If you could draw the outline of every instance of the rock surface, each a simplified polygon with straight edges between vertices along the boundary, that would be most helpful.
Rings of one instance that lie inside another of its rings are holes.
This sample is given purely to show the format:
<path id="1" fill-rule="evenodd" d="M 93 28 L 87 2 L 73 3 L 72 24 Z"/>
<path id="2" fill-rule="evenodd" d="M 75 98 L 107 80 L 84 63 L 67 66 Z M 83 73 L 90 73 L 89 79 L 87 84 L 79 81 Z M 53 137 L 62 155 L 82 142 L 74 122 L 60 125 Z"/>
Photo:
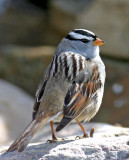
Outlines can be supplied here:
<path id="1" fill-rule="evenodd" d="M 12 84 L 1 79 L 0 80 L 0 146 L 3 144 L 7 144 L 11 141 L 15 139 L 18 135 L 28 124 L 31 120 L 32 116 L 31 114 L 32 112 L 33 102 L 33 98 L 31 97 L 21 89 Z"/>
<path id="2" fill-rule="evenodd" d="M 109 132 L 102 132 L 94 134 L 94 138 L 89 138 L 85 139 L 75 140 L 75 137 L 70 137 L 66 140 L 64 141 L 60 141 L 56 143 L 31 143 L 24 152 L 20 153 L 18 153 L 15 151 L 10 153 L 6 153 L 6 149 L 9 147 L 4 147 L 0 149 L 1 157 L 0 155 L 0 160 L 55 160 L 53 159 L 59 160 L 63 159 L 72 160 L 100 160 L 128 160 L 129 158 L 129 147 L 128 143 L 129 139 L 129 129 L 125 129 L 124 128 L 119 130 L 119 128 L 118 127 L 115 131 L 113 130 Z M 124 134 L 122 135 L 122 131 L 123 129 L 123 133 L 126 131 L 126 135 Z"/>

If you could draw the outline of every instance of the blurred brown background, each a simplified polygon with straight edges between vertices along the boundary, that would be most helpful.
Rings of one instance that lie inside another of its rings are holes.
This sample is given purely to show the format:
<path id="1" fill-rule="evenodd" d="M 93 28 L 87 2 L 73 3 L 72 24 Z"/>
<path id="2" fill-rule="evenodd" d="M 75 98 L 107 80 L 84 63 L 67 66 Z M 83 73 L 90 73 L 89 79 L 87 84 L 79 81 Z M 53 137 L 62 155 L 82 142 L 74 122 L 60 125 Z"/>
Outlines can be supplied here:
<path id="1" fill-rule="evenodd" d="M 129 51 L 129 0 L 110 0 L 106 1 L 102 0 L 94 1 L 96 0 L 82 0 L 78 1 L 74 0 L 6 0 L 0 0 L 0 130 L 1 134 L 6 135 L 0 138 L 0 142 L 3 143 L 7 142 L 9 135 L 12 139 L 17 136 L 11 136 L 15 134 L 17 129 L 18 134 L 27 125 L 31 118 L 34 95 L 39 83 L 43 76 L 44 70 L 51 60 L 56 47 L 62 38 L 71 30 L 75 28 L 81 28 L 88 29 L 96 33 L 98 37 L 105 41 L 105 45 L 101 46 L 101 56 L 106 66 L 106 71 L 107 75 L 103 103 L 98 113 L 92 121 L 103 122 L 113 124 L 119 124 L 126 127 L 129 127 Z"/>

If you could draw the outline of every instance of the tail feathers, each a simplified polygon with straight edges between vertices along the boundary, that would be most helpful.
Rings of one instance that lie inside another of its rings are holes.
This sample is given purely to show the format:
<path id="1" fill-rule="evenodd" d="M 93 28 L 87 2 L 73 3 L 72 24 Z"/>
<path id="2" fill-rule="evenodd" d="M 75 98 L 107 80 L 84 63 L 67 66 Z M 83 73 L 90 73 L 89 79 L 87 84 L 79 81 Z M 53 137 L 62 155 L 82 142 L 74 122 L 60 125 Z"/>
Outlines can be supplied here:
<path id="1" fill-rule="evenodd" d="M 64 128 L 66 125 L 72 121 L 72 118 L 66 117 L 64 116 L 61 121 L 58 125 L 56 129 L 57 132 Z"/>
<path id="2" fill-rule="evenodd" d="M 38 119 L 38 118 L 34 120 L 33 120 L 27 127 L 23 133 L 22 133 L 20 137 L 17 138 L 9 148 L 7 151 L 7 152 L 11 152 L 15 150 L 19 151 L 17 152 L 22 152 L 26 147 L 31 140 L 32 138 L 43 125 L 47 122 L 48 118 Z"/>

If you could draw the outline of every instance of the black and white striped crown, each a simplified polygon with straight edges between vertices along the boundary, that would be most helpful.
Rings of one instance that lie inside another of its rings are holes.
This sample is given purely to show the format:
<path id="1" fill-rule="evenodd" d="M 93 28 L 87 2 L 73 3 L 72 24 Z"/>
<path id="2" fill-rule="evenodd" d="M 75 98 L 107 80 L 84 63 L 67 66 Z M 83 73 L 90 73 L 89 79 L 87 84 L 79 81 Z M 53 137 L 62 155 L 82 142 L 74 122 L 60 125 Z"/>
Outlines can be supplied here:
<path id="1" fill-rule="evenodd" d="M 97 36 L 92 32 L 88 30 L 82 29 L 75 29 L 69 33 L 65 38 L 70 40 L 81 41 L 84 43 L 89 43 L 87 42 L 92 41 L 96 40 Z"/>

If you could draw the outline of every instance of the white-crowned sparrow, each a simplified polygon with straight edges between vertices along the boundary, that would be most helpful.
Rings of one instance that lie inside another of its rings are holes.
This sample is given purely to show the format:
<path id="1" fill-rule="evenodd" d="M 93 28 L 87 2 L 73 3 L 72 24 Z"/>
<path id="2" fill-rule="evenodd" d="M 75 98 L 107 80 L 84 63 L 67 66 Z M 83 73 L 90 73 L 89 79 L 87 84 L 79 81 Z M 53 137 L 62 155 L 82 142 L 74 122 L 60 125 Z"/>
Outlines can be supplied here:
<path id="1" fill-rule="evenodd" d="M 10 152 L 16 150 L 20 152 L 24 150 L 32 138 L 35 134 L 46 122 L 50 122 L 51 127 L 52 131 L 52 139 L 56 140 L 54 133 L 53 127 L 52 120 L 56 120 L 60 121 L 55 131 L 59 131 L 64 127 L 73 120 L 76 120 L 79 125 L 84 133 L 85 138 L 87 134 L 83 127 L 80 123 L 80 121 L 88 121 L 95 116 L 101 104 L 103 95 L 105 78 L 105 67 L 99 55 L 99 46 L 105 43 L 98 38 L 95 34 L 90 31 L 82 29 L 75 29 L 68 34 L 65 38 L 63 38 L 56 50 L 53 59 L 51 63 L 45 71 L 44 78 L 37 91 L 33 111 L 33 118 L 31 122 L 27 127 L 20 137 L 18 137 L 10 147 L 7 152 Z"/>

